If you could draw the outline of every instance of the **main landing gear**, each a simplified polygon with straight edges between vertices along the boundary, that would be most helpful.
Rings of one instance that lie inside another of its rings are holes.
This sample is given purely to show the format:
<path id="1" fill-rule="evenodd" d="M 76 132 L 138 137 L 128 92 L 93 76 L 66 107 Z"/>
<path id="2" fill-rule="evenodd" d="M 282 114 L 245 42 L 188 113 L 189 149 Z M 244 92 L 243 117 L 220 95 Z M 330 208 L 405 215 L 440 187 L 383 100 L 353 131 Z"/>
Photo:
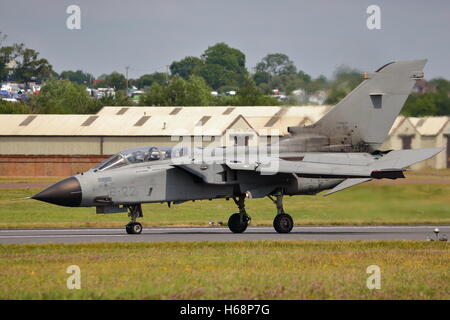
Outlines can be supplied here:
<path id="1" fill-rule="evenodd" d="M 251 219 L 251 217 L 246 213 L 245 208 L 245 195 L 241 195 L 237 198 L 233 197 L 234 202 L 235 202 L 239 209 L 239 213 L 235 213 L 231 215 L 228 221 L 228 226 L 230 230 L 234 233 L 241 233 L 245 231 L 247 229 L 248 223 Z"/>
<path id="2" fill-rule="evenodd" d="M 128 215 L 131 219 L 131 220 L 125 227 L 127 233 L 130 234 L 139 234 L 141 233 L 143 228 L 141 224 L 135 220 L 138 218 L 144 217 L 143 216 L 141 204 L 136 204 L 138 205 L 133 205 L 127 206 L 128 211 Z"/>
<path id="3" fill-rule="evenodd" d="M 283 193 L 280 191 L 273 195 L 277 198 L 275 200 L 271 195 L 267 196 L 272 200 L 272 202 L 276 204 L 277 210 L 277 214 L 273 222 L 274 229 L 279 233 L 288 233 L 293 229 L 294 223 L 292 217 L 288 214 L 284 212 L 282 199 L 283 201 Z"/>
<path id="4" fill-rule="evenodd" d="M 293 229 L 294 223 L 292 217 L 288 214 L 284 212 L 283 205 L 283 195 L 282 191 L 279 191 L 272 196 L 271 195 L 267 196 L 276 204 L 277 210 L 277 214 L 273 222 L 274 229 L 279 233 L 289 233 Z M 251 219 L 249 215 L 246 213 L 245 206 L 245 195 L 240 195 L 238 198 L 234 197 L 233 199 L 239 209 L 239 213 L 232 214 L 228 221 L 228 226 L 230 230 L 234 233 L 242 233 L 247 229 L 248 223 Z"/>

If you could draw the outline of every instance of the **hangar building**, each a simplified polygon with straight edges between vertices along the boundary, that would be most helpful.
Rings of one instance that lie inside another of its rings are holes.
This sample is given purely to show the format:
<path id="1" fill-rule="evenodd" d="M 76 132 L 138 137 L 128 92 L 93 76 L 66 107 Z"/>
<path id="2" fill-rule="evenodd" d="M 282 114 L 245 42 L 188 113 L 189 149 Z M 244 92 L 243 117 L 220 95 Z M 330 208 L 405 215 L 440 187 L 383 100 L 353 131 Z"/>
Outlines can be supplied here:
<path id="1" fill-rule="evenodd" d="M 327 106 L 297 106 L 287 107 L 272 106 L 268 107 L 104 107 L 96 115 L 0 115 L 0 176 L 30 175 L 35 176 L 65 176 L 88 169 L 112 154 L 128 148 L 147 146 L 174 146 L 184 139 L 195 141 L 195 145 L 252 145 L 271 141 L 271 137 L 286 135 L 288 126 L 299 126 L 312 124 L 322 117 L 331 107 Z M 450 167 L 448 133 L 450 129 L 449 117 L 404 118 L 398 116 L 382 149 L 422 148 L 433 147 L 447 147 L 447 151 L 440 154 L 434 159 L 429 160 L 420 166 L 439 168 Z"/>

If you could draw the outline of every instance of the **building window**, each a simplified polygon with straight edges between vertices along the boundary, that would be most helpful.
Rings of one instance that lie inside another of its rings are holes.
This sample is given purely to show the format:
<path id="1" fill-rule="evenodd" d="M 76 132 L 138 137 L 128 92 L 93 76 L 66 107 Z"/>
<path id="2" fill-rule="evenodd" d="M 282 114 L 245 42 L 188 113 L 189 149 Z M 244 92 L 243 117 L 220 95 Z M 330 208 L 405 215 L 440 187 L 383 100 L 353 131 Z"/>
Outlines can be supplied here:
<path id="1" fill-rule="evenodd" d="M 409 136 L 401 136 L 402 142 L 402 149 L 406 150 L 411 149 L 412 144 L 412 140 L 413 136 L 411 135 L 407 135 Z"/>
<path id="2" fill-rule="evenodd" d="M 248 146 L 249 144 L 249 142 L 252 137 L 251 135 L 233 135 L 232 137 L 234 142 L 234 146 Z"/>

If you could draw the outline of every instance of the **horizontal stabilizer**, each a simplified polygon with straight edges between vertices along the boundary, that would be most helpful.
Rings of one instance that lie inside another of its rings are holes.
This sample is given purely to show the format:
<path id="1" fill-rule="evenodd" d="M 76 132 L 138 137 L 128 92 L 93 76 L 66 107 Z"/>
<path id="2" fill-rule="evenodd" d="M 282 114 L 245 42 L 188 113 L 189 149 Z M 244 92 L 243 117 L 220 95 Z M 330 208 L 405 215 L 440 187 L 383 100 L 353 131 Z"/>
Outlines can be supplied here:
<path id="1" fill-rule="evenodd" d="M 323 195 L 326 196 L 327 196 L 336 192 L 341 191 L 350 187 L 366 182 L 372 180 L 371 178 L 348 178 L 350 179 L 346 179 L 342 182 L 336 186 L 331 190 L 328 192 Z"/>
<path id="2" fill-rule="evenodd" d="M 428 149 L 414 149 L 406 150 L 392 151 L 385 155 L 375 163 L 373 167 L 374 171 L 379 170 L 394 171 L 391 168 L 403 169 L 414 164 L 428 159 L 434 156 L 444 150 L 443 148 L 430 148 Z M 385 169 L 389 167 L 391 169 Z"/>

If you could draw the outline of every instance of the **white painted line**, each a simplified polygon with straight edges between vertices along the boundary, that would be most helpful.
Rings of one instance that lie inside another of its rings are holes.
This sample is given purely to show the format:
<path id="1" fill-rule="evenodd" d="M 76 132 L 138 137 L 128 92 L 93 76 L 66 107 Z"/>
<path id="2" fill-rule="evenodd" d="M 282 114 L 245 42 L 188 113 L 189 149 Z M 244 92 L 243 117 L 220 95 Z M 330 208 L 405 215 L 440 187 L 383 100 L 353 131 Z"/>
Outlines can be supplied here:
<path id="1" fill-rule="evenodd" d="M 392 226 L 386 225 L 388 226 L 298 226 L 294 227 L 294 230 L 305 230 L 328 229 L 326 230 L 335 229 L 428 229 L 441 228 L 445 229 L 450 228 L 448 225 L 442 226 L 437 225 L 419 226 Z M 80 228 L 76 229 L 65 228 L 61 229 L 6 229 L 0 230 L 0 233 L 26 232 L 100 232 L 123 231 L 123 228 Z M 204 231 L 208 230 L 219 231 L 228 231 L 228 227 L 159 227 L 155 228 L 149 227 L 142 230 L 151 231 L 185 231 L 200 230 Z M 248 228 L 247 230 L 272 230 L 274 227 L 262 226 L 257 226 Z"/>
<path id="2" fill-rule="evenodd" d="M 122 234 L 124 235 L 35 235 L 15 236 L 0 236 L 0 239 L 4 239 L 21 238 L 64 238 L 75 237 L 79 238 L 86 237 L 125 237 L 130 235 Z"/>

